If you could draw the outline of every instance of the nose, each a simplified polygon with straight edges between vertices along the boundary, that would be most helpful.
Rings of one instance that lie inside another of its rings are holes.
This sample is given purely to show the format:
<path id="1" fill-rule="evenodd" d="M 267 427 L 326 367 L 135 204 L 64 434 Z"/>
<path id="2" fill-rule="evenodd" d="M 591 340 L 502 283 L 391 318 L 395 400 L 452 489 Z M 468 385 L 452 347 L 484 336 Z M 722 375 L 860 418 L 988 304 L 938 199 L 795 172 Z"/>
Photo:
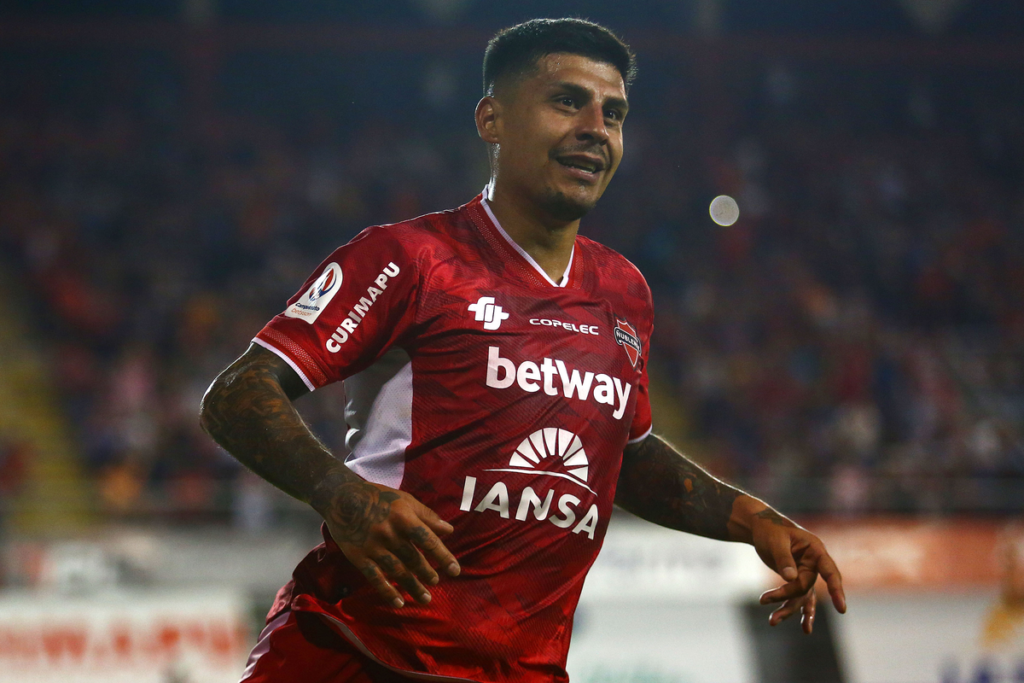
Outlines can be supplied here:
<path id="1" fill-rule="evenodd" d="M 602 144 L 606 143 L 609 139 L 609 135 L 607 127 L 605 123 L 603 108 L 595 102 L 591 102 L 580 110 L 578 116 L 577 138 L 581 140 L 592 140 Z"/>

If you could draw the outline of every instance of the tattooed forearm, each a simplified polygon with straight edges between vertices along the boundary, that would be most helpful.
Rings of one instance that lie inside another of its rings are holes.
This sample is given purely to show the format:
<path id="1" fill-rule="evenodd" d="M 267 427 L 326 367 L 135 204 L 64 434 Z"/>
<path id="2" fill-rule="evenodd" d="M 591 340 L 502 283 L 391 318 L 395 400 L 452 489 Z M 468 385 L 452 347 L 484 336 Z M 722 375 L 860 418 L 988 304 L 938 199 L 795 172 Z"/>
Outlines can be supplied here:
<path id="1" fill-rule="evenodd" d="M 397 494 L 382 491 L 364 481 L 342 465 L 340 470 L 330 471 L 311 496 L 310 505 L 322 514 L 336 532 L 333 537 L 336 542 L 361 544 L 366 540 L 371 526 L 388 518 L 392 502 L 398 498 Z"/>
<path id="2" fill-rule="evenodd" d="M 767 508 L 753 515 L 758 518 L 767 520 L 778 526 L 796 527 L 797 525 L 771 508 Z"/>
<path id="3" fill-rule="evenodd" d="M 362 542 L 370 526 L 388 515 L 392 496 L 367 483 L 337 460 L 326 446 L 315 437 L 293 406 L 292 400 L 305 392 L 305 387 L 291 369 L 277 355 L 254 345 L 215 380 L 203 398 L 200 421 L 205 431 L 230 453 L 254 472 L 290 495 L 311 505 L 326 518 L 330 516 L 336 528 L 345 530 L 350 537 L 336 541 Z"/>
<path id="4" fill-rule="evenodd" d="M 707 537 L 724 540 L 731 538 L 728 526 L 734 502 L 743 492 L 720 481 L 682 455 L 662 439 L 652 434 L 638 444 L 627 447 L 618 481 L 616 503 L 633 514 L 663 526 Z"/>

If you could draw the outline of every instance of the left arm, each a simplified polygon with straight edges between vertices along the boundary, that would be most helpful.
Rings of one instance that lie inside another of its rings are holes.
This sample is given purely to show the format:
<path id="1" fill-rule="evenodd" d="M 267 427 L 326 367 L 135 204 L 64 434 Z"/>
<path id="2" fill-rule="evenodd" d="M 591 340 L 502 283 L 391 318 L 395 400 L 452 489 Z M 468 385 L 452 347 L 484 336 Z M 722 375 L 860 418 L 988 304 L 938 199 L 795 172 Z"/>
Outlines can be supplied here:
<path id="1" fill-rule="evenodd" d="M 642 441 L 625 449 L 616 492 L 616 504 L 635 515 L 662 526 L 715 539 L 744 542 L 752 545 L 766 565 L 781 575 L 786 584 L 762 594 L 761 604 L 783 602 L 782 606 L 772 614 L 770 622 L 774 626 L 800 609 L 804 631 L 810 634 L 817 602 L 813 588 L 819 574 L 824 578 L 836 609 L 842 613 L 846 610 L 841 574 L 820 539 L 782 515 L 763 502 L 719 480 L 680 453 L 664 440 L 652 434 Z"/>

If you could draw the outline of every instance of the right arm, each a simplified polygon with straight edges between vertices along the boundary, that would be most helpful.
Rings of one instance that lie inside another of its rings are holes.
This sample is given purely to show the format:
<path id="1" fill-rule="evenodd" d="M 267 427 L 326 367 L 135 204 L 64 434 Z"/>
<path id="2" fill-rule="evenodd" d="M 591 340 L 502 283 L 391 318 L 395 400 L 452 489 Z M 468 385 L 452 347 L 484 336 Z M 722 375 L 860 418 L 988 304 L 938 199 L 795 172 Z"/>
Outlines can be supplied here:
<path id="1" fill-rule="evenodd" d="M 226 450 L 255 473 L 293 497 L 309 504 L 322 516 L 340 549 L 387 601 L 399 608 L 405 602 L 389 581 L 393 580 L 423 604 L 431 598 L 423 584 L 435 585 L 440 580 L 423 553 L 453 576 L 460 571 L 456 560 L 437 536 L 451 533 L 452 527 L 435 513 L 407 493 L 365 481 L 340 462 L 323 443 L 314 436 L 291 402 L 308 391 L 299 376 L 277 355 L 255 344 L 215 379 L 202 400 L 200 420 L 203 429 Z"/>

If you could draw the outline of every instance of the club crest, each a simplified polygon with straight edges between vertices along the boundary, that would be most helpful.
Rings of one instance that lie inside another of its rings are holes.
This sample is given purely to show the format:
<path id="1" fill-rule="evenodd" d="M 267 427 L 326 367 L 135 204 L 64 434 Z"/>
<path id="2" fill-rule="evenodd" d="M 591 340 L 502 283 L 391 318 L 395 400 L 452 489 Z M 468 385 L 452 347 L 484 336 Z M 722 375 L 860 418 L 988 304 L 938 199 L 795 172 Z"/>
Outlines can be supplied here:
<path id="1" fill-rule="evenodd" d="M 616 318 L 616 326 L 613 333 L 616 343 L 622 346 L 634 368 L 635 368 L 640 357 L 641 353 L 641 343 L 634 327 L 627 322 Z"/>

